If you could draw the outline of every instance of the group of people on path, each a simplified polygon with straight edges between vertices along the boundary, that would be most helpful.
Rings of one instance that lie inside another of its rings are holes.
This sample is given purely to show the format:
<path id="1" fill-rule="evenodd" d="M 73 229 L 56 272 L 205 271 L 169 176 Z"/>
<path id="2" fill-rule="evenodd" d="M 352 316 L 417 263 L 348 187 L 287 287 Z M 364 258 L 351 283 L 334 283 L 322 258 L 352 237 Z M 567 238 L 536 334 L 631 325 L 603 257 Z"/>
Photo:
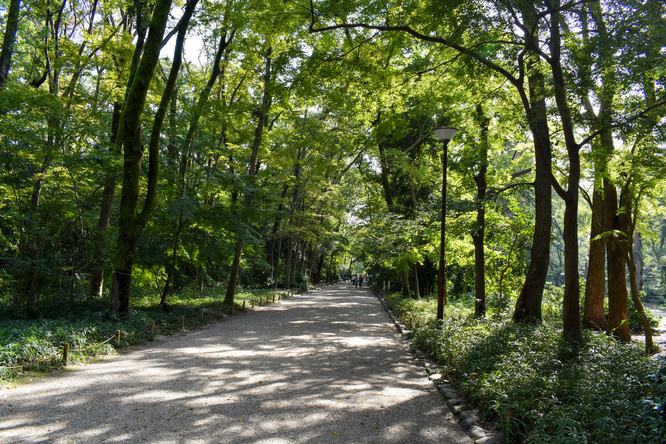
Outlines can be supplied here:
<path id="1" fill-rule="evenodd" d="M 353 283 L 354 287 L 362 287 L 364 280 L 369 286 L 369 282 L 370 276 L 366 274 L 353 274 L 349 280 Z"/>

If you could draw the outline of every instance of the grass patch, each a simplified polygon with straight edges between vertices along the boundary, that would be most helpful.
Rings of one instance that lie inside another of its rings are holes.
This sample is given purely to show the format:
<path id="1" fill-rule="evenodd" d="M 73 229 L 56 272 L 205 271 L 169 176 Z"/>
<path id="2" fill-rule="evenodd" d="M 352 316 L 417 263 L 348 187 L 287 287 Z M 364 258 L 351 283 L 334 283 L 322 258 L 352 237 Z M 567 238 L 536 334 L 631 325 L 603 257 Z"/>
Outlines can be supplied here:
<path id="1" fill-rule="evenodd" d="M 393 296 L 389 300 L 405 325 L 413 332 L 413 341 L 442 366 L 442 371 L 452 379 L 471 405 L 477 408 L 482 417 L 497 424 L 506 442 L 549 443 L 590 443 L 663 442 L 666 437 L 665 412 L 666 402 L 664 378 L 666 367 L 663 357 L 645 356 L 643 343 L 621 344 L 605 335 L 583 330 L 583 344 L 575 348 L 561 339 L 561 326 L 547 321 L 539 325 L 513 323 L 509 312 L 480 319 L 473 316 L 473 301 L 455 301 L 446 307 L 442 329 L 436 328 L 434 300 L 400 300 Z M 554 301 L 547 298 L 544 304 L 547 308 Z M 557 311 L 550 307 L 544 311 Z"/>
<path id="2" fill-rule="evenodd" d="M 110 313 L 106 309 L 108 301 L 96 300 L 80 301 L 67 301 L 66 306 L 43 311 L 37 319 L 18 319 L 8 310 L 3 311 L 0 320 L 0 381 L 6 382 L 14 380 L 29 372 L 49 372 L 63 367 L 63 345 L 70 344 L 69 363 L 82 362 L 91 358 L 115 353 L 117 349 L 146 342 L 150 339 L 150 326 L 153 321 L 155 335 L 172 334 L 180 329 L 180 318 L 184 319 L 185 328 L 197 327 L 208 323 L 222 313 L 229 313 L 229 307 L 223 304 L 224 294 L 207 294 L 195 296 L 190 292 L 169 298 L 170 310 L 164 311 L 155 297 L 139 297 L 133 299 L 130 315 L 123 317 Z M 248 310 L 254 301 L 258 305 L 260 297 L 264 304 L 285 292 L 269 290 L 242 290 L 235 296 L 234 313 L 241 312 L 244 304 Z M 120 344 L 116 343 L 115 337 L 116 331 L 120 331 Z"/>

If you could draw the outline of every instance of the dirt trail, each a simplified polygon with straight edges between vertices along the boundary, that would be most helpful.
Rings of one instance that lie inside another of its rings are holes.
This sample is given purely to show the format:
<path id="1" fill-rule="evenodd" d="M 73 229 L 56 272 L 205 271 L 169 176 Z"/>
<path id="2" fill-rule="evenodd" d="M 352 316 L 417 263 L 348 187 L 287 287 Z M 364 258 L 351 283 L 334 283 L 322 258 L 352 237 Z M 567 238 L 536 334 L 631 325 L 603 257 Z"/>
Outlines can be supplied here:
<path id="1" fill-rule="evenodd" d="M 0 442 L 115 443 L 159 442 L 164 443 L 471 443 L 470 439 L 453 418 L 450 411 L 409 352 L 408 346 L 398 335 L 388 316 L 369 289 L 341 284 L 309 293 L 197 330 L 159 339 L 154 343 L 102 361 L 68 370 L 56 376 L 0 392 Z"/>

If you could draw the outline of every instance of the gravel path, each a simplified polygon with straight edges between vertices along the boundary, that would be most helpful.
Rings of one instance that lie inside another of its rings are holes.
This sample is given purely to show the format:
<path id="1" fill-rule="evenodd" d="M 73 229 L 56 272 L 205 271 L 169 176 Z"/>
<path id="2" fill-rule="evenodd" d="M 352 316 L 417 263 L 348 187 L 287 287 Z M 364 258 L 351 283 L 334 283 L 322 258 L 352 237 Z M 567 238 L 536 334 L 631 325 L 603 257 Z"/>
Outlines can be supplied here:
<path id="1" fill-rule="evenodd" d="M 321 290 L 310 292 L 197 330 L 158 339 L 153 343 L 96 363 L 77 367 L 52 377 L 0 391 L 0 443 L 21 442 L 95 443 L 99 442 L 220 443 L 465 443 L 471 442 L 425 374 L 410 354 L 408 346 L 398 335 L 387 314 L 370 290 L 339 284 Z"/>

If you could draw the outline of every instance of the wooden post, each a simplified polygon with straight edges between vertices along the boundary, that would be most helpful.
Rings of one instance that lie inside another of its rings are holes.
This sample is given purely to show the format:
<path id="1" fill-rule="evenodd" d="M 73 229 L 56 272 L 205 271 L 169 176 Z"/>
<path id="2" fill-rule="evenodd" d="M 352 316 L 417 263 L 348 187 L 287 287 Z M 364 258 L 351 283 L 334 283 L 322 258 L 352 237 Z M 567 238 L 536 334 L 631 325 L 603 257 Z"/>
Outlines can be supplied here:
<path id="1" fill-rule="evenodd" d="M 69 343 L 65 343 L 63 346 L 63 355 L 62 362 L 63 360 L 63 365 L 66 366 L 68 365 L 68 357 L 70 348 L 70 344 Z"/>
<path id="2" fill-rule="evenodd" d="M 202 309 L 200 313 L 200 318 L 203 323 L 204 320 L 204 310 Z"/>
<path id="3" fill-rule="evenodd" d="M 506 408 L 505 416 L 507 427 L 510 433 L 512 426 L 512 420 L 516 413 L 516 411 L 515 407 L 511 406 L 510 406 Z"/>
<path id="4" fill-rule="evenodd" d="M 252 301 L 251 308 L 254 308 L 255 306 L 255 301 L 253 297 Z"/>
<path id="5" fill-rule="evenodd" d="M 180 325 L 180 329 L 181 331 L 184 330 L 184 316 L 185 315 L 181 316 L 180 321 L 179 319 Z"/>
<path id="6" fill-rule="evenodd" d="M 219 306 L 217 308 L 217 317 L 222 317 L 222 308 L 223 307 Z"/>
<path id="7" fill-rule="evenodd" d="M 115 334 L 116 346 L 119 347 L 120 347 L 120 330 L 116 330 Z"/>
<path id="8" fill-rule="evenodd" d="M 242 309 L 243 313 L 245 311 L 246 307 L 246 302 L 247 301 L 243 300 Z"/>
<path id="9" fill-rule="evenodd" d="M 154 336 L 155 322 L 153 321 L 151 321 L 150 326 L 150 341 L 154 341 Z"/>
<path id="10" fill-rule="evenodd" d="M 274 303 L 276 299 L 276 295 L 274 294 L 273 294 L 273 301 Z"/>

